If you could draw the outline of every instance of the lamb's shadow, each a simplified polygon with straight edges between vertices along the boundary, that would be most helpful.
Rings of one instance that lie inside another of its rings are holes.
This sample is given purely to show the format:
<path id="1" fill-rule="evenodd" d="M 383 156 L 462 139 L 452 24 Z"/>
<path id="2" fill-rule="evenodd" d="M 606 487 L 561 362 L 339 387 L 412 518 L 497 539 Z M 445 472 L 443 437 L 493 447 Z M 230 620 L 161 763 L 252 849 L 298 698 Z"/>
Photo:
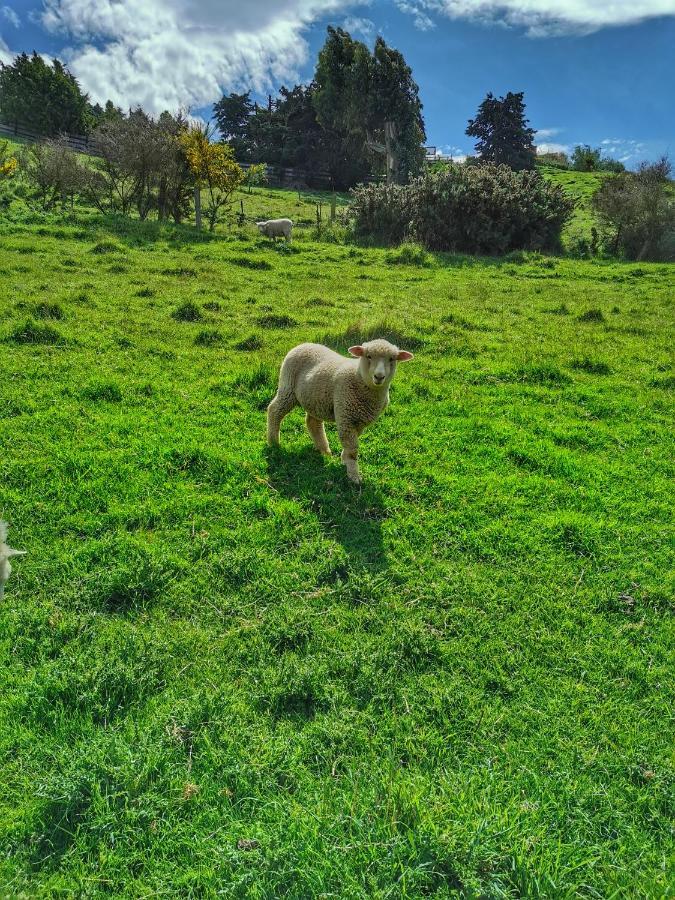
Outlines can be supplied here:
<path id="1" fill-rule="evenodd" d="M 328 460 L 311 447 L 296 451 L 289 451 L 276 447 L 267 448 L 268 475 L 271 486 L 285 496 L 298 500 L 311 509 L 328 537 L 340 543 L 348 554 L 351 565 L 373 571 L 386 568 L 381 522 L 385 517 L 386 511 L 377 488 L 367 482 L 358 487 L 348 481 L 345 470 L 335 458 Z"/>

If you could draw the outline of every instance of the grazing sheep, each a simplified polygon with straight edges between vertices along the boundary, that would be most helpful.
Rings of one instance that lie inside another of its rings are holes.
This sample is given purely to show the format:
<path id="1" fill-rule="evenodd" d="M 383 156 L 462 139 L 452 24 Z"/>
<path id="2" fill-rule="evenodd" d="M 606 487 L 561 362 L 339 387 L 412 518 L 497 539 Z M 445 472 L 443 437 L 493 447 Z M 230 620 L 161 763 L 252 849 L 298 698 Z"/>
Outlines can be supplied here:
<path id="1" fill-rule="evenodd" d="M 324 429 L 324 420 L 335 421 L 343 449 L 341 459 L 345 465 L 349 479 L 357 483 L 361 480 L 358 464 L 358 437 L 365 427 L 377 419 L 389 402 L 389 386 L 396 370 L 397 363 L 413 359 L 413 353 L 402 350 L 385 340 L 378 339 L 349 348 L 349 353 L 358 359 L 348 359 L 320 344 L 304 343 L 291 350 L 284 359 L 281 368 L 277 393 L 268 408 L 267 442 L 278 445 L 281 421 L 297 404 L 306 411 L 306 425 L 317 450 L 326 455 L 331 453 Z"/>
<path id="2" fill-rule="evenodd" d="M 7 538 L 7 525 L 4 521 L 0 521 L 0 602 L 3 598 L 5 584 L 8 579 L 12 571 L 9 559 L 15 556 L 24 555 L 26 551 L 15 550 L 9 547 L 6 542 Z"/>
<path id="3" fill-rule="evenodd" d="M 284 218 L 257 222 L 256 223 L 259 229 L 260 233 L 270 238 L 275 239 L 280 236 L 285 237 L 286 241 L 290 243 L 293 223 L 290 219 Z"/>

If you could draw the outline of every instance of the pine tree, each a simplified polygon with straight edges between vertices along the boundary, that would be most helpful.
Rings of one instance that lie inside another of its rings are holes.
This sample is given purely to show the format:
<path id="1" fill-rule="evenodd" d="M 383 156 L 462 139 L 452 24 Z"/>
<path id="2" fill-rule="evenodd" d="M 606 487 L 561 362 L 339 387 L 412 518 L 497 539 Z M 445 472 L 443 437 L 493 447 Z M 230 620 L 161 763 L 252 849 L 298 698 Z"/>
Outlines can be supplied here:
<path id="1" fill-rule="evenodd" d="M 525 106 L 523 100 L 523 92 L 515 93 L 509 92 L 505 97 L 496 98 L 492 93 L 488 93 L 486 99 L 480 104 L 476 118 L 469 121 L 466 131 L 467 135 L 478 139 L 475 148 L 481 161 L 507 165 L 516 171 L 534 168 L 536 152 L 533 142 L 534 132 L 525 116 Z"/>

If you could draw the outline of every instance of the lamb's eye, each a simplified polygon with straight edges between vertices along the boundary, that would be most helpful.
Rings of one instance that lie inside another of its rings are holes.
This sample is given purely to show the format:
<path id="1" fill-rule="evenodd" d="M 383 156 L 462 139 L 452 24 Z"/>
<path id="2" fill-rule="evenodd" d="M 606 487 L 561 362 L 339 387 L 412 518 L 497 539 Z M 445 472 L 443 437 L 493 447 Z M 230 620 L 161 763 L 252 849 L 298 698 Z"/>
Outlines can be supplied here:
<path id="1" fill-rule="evenodd" d="M 367 355 L 367 359 L 370 360 L 372 359 L 372 356 L 371 355 Z"/>

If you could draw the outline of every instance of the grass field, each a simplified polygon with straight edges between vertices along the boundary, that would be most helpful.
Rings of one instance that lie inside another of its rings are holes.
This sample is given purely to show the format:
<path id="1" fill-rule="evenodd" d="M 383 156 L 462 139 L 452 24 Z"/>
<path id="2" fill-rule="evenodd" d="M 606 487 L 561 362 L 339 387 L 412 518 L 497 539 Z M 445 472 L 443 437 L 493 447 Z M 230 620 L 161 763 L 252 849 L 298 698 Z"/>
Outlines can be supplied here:
<path id="1" fill-rule="evenodd" d="M 202 239 L 188 229 L 25 214 L 0 224 L 0 515 L 11 523 L 10 543 L 29 552 L 15 564 L 0 613 L 0 897 L 360 898 L 673 897 L 673 725 L 672 431 L 674 267 L 521 255 L 493 261 L 317 242 L 302 228 L 291 247 L 271 245 L 248 228 Z M 264 415 L 284 352 L 300 340 L 319 339 L 341 350 L 370 333 L 391 337 L 416 355 L 395 377 L 391 408 L 361 438 L 363 489 L 350 486 L 339 463 L 315 455 L 298 410 L 285 421 L 279 453 L 264 446 Z M 255 213 L 284 214 L 292 198 L 264 191 L 251 200 Z"/>

